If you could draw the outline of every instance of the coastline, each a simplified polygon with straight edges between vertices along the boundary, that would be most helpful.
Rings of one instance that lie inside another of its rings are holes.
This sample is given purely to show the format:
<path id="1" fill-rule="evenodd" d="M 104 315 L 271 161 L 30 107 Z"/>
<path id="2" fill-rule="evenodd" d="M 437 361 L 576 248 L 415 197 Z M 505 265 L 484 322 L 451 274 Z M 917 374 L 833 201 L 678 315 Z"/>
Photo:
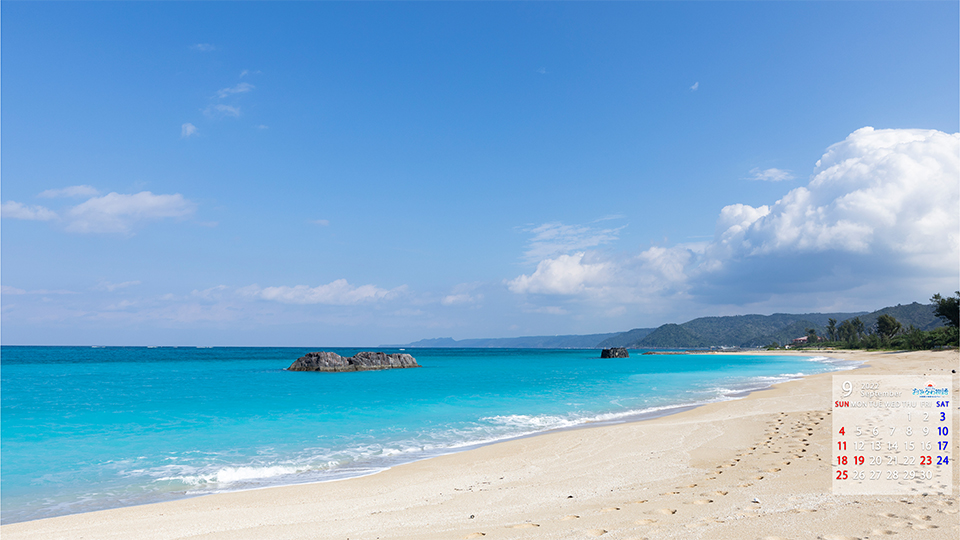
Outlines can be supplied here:
<path id="1" fill-rule="evenodd" d="M 958 533 L 957 474 L 955 470 L 953 498 L 877 496 L 835 496 L 830 493 L 830 477 L 823 465 L 831 460 L 830 399 L 829 372 L 780 383 L 735 400 L 714 402 L 672 414 L 636 421 L 587 425 L 502 442 L 393 467 L 377 474 L 334 481 L 209 495 L 167 502 L 3 525 L 0 531 L 6 538 L 373 538 L 511 538 L 526 537 L 577 538 L 602 535 L 611 538 L 674 537 L 730 538 L 774 536 L 792 538 L 879 536 L 888 530 L 902 537 L 953 538 Z M 946 373 L 958 368 L 959 352 L 872 353 L 857 351 L 773 351 L 752 354 L 813 354 L 866 362 L 857 374 Z M 959 375 L 953 374 L 955 400 Z"/>

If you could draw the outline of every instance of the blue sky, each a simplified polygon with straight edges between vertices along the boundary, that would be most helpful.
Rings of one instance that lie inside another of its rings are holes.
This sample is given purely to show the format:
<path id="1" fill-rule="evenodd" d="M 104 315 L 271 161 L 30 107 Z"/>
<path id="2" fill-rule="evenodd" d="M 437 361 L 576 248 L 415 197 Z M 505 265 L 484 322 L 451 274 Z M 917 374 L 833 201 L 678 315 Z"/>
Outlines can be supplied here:
<path id="1" fill-rule="evenodd" d="M 2 96 L 0 272 L 3 344 L 372 345 L 444 336 L 459 338 L 609 332 L 724 314 L 866 310 L 915 301 L 960 288 L 960 109 L 960 15 L 957 2 L 672 3 L 2 3 Z"/>

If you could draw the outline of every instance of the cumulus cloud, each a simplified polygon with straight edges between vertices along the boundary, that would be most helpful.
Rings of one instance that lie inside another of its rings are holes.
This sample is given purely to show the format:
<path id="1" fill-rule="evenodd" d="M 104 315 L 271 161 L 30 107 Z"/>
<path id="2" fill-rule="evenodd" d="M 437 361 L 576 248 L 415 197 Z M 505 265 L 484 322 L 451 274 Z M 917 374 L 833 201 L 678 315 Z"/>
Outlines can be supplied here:
<path id="1" fill-rule="evenodd" d="M 325 285 L 310 287 L 306 285 L 288 286 L 276 286 L 261 288 L 255 284 L 239 290 L 240 294 L 287 304 L 316 304 L 339 305 L 351 305 L 392 299 L 397 296 L 403 291 L 404 287 L 387 290 L 371 285 L 354 286 L 349 284 L 346 279 L 339 279 Z"/>
<path id="2" fill-rule="evenodd" d="M 578 294 L 588 290 L 601 287 L 609 281 L 611 264 L 602 262 L 592 263 L 584 261 L 585 253 L 580 252 L 569 255 L 565 254 L 551 259 L 546 259 L 539 262 L 535 271 L 530 276 L 522 275 L 508 282 L 508 287 L 512 292 L 521 293 L 556 294 L 567 295 Z"/>
<path id="3" fill-rule="evenodd" d="M 133 194 L 121 194 L 113 192 L 101 197 L 95 197 L 69 209 L 64 214 L 68 221 L 66 231 L 82 233 L 129 233 L 138 223 L 169 218 L 180 218 L 193 214 L 196 205 L 179 194 L 154 194 L 148 191 Z"/>
<path id="4" fill-rule="evenodd" d="M 691 91 L 695 91 L 698 90 L 699 86 L 699 82 L 696 82 L 690 87 Z"/>
<path id="5" fill-rule="evenodd" d="M 192 123 L 184 123 L 181 127 L 181 138 L 188 138 L 196 134 L 198 130 Z"/>
<path id="6" fill-rule="evenodd" d="M 726 214 L 734 213 L 745 218 L 741 223 L 732 224 L 720 233 L 722 241 L 744 256 L 790 252 L 843 251 L 861 254 L 872 253 L 890 253 L 913 259 L 918 255 L 957 253 L 960 224 L 957 209 L 960 204 L 960 134 L 948 134 L 933 130 L 878 130 L 868 127 L 856 131 L 844 141 L 831 146 L 816 165 L 813 178 L 807 186 L 794 189 L 770 207 L 753 208 L 741 204 L 737 210 L 723 209 L 720 224 Z"/>
<path id="7" fill-rule="evenodd" d="M 590 250 L 543 257 L 532 274 L 520 276 L 506 283 L 512 292 L 522 294 L 553 294 L 620 302 L 644 302 L 652 298 L 681 297 L 731 303 L 750 297 L 754 302 L 790 293 L 803 294 L 813 291 L 880 291 L 910 286 L 921 295 L 942 284 L 955 287 L 960 251 L 960 134 L 949 134 L 933 130 L 876 130 L 867 126 L 829 148 L 816 165 L 809 184 L 794 189 L 772 204 L 757 207 L 737 203 L 720 209 L 712 242 L 652 247 L 636 255 L 614 256 Z"/>
<path id="8" fill-rule="evenodd" d="M 25 220 L 49 221 L 58 219 L 58 215 L 53 211 L 42 206 L 29 206 L 13 201 L 8 201 L 0 205 L 0 217 Z"/>
<path id="9" fill-rule="evenodd" d="M 607 244 L 617 240 L 619 232 L 624 227 L 603 229 L 582 225 L 567 225 L 557 222 L 551 222 L 526 230 L 534 235 L 529 242 L 525 257 L 528 262 L 534 262 L 563 253 L 567 253 Z"/>
<path id="10" fill-rule="evenodd" d="M 47 189 L 38 194 L 37 197 L 44 198 L 84 197 L 89 197 L 99 195 L 99 191 L 93 187 L 88 185 L 78 185 L 76 186 L 71 186 L 59 189 Z"/>
<path id="11" fill-rule="evenodd" d="M 217 96 L 220 98 L 225 98 L 231 95 L 236 94 L 249 92 L 256 88 L 251 83 L 242 82 L 234 86 L 222 89 L 217 92 Z"/>
<path id="12" fill-rule="evenodd" d="M 791 180 L 794 178 L 793 174 L 788 171 L 775 168 L 771 168 L 763 170 L 756 168 L 750 170 L 751 180 L 761 181 L 776 182 Z"/>

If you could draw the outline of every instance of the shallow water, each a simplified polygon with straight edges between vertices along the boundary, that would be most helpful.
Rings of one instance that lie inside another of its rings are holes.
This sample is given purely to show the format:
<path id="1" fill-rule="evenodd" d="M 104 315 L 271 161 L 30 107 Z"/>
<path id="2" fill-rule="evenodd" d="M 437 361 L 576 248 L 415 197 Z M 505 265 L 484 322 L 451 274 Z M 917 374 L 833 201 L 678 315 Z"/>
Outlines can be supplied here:
<path id="1" fill-rule="evenodd" d="M 849 363 L 784 356 L 718 355 L 643 355 L 634 350 L 628 359 L 599 359 L 599 350 L 461 349 L 409 349 L 423 368 L 337 374 L 288 372 L 283 369 L 311 348 L 262 348 L 2 347 L 2 423 L 0 427 L 3 523 L 179 498 L 206 493 L 327 480 L 372 473 L 397 464 L 518 436 L 601 421 L 615 421 L 717 400 L 798 376 L 851 367 Z M 360 349 L 329 349 L 348 357 Z"/>

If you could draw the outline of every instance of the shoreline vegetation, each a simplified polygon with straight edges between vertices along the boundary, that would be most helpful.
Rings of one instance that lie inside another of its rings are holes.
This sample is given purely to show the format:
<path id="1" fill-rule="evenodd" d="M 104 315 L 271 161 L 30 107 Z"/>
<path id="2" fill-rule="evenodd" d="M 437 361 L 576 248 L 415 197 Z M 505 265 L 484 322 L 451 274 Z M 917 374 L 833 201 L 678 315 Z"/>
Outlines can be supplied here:
<path id="1" fill-rule="evenodd" d="M 381 538 L 436 539 L 443 538 L 606 538 L 862 538 L 899 533 L 902 538 L 953 538 L 960 530 L 956 496 L 840 496 L 831 494 L 831 433 L 830 404 L 832 372 L 785 382 L 732 401 L 715 402 L 672 415 L 646 420 L 552 432 L 397 466 L 375 475 L 331 482 L 244 491 L 4 525 L 0 530 L 6 539 L 61 538 Z M 863 362 L 857 375 L 925 374 L 953 376 L 953 399 L 958 399 L 957 350 L 904 352 L 824 351 L 833 358 Z M 749 354 L 810 354 L 802 351 L 755 351 Z M 953 484 L 956 488 L 959 469 L 955 467 Z"/>

